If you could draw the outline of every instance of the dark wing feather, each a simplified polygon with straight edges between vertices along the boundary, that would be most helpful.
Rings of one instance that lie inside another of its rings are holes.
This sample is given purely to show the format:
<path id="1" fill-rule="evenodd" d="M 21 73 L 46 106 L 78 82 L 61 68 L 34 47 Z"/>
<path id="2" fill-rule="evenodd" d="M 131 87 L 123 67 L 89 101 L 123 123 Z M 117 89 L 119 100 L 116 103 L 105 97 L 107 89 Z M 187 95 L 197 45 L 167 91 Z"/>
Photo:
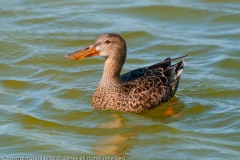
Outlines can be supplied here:
<path id="1" fill-rule="evenodd" d="M 122 77 L 120 77 L 123 82 L 125 82 L 133 80 L 139 78 L 143 76 L 147 73 L 147 69 L 145 68 L 139 68 L 141 69 L 136 69 L 126 73 L 122 75 L 120 76 Z"/>
<path id="2" fill-rule="evenodd" d="M 121 76 L 121 80 L 125 82 L 133 80 L 141 77 L 145 75 L 151 71 L 151 72 L 157 69 L 162 68 L 164 69 L 162 70 L 166 70 L 170 65 L 171 67 L 171 61 L 167 63 L 158 63 L 154 65 L 147 67 L 136 69 L 126 73 L 122 75 Z M 167 60 L 168 60 L 171 58 L 167 58 L 164 62 Z"/>
<path id="3" fill-rule="evenodd" d="M 186 55 L 184 56 L 183 56 L 171 59 L 172 58 L 166 58 L 165 61 L 152 65 L 148 67 L 141 68 L 133 70 L 124 74 L 120 77 L 123 82 L 125 82 L 133 80 L 141 77 L 145 75 L 150 72 L 154 72 L 156 70 L 157 72 L 155 73 L 159 72 L 159 68 L 162 68 L 164 74 L 168 79 L 170 81 L 174 78 L 175 74 L 174 72 L 174 68 L 171 67 L 171 61 L 188 56 Z"/>

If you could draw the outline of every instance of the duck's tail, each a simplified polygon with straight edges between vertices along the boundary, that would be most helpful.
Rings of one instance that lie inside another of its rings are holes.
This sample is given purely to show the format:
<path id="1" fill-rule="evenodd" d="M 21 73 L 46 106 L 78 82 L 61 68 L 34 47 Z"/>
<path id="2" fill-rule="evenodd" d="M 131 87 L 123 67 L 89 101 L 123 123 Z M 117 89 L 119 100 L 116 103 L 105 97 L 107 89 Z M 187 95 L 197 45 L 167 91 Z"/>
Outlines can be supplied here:
<path id="1" fill-rule="evenodd" d="M 174 95 L 176 93 L 180 79 L 180 76 L 182 72 L 185 65 L 185 61 L 183 60 L 179 62 L 172 66 L 173 67 L 175 68 L 175 75 L 171 85 L 172 85 L 172 89 L 173 93 L 172 95 Z"/>

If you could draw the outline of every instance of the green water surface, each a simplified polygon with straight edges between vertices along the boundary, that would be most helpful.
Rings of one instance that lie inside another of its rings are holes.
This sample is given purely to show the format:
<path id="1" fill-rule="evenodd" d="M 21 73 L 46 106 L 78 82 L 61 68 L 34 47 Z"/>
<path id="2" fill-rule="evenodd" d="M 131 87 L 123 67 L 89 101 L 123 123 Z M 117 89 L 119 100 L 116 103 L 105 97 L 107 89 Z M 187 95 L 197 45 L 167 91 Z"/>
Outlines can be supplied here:
<path id="1" fill-rule="evenodd" d="M 38 160 L 62 160 L 67 157 L 75 157 L 79 159 L 64 159 L 68 160 L 79 160 L 85 156 L 94 160 L 94 156 L 103 157 L 116 157 L 124 159 L 220 159 L 239 159 L 240 155 L 240 39 L 240 0 L 171 0 L 115 1 L 51 0 L 0 0 L 0 7 L 0 151 L 0 157 L 4 160 L 21 160 L 16 158 L 22 156 L 40 158 Z M 188 54 L 185 60 L 186 64 L 177 93 L 172 100 L 149 112 L 138 114 L 127 113 L 116 111 L 109 111 L 93 110 L 90 105 L 93 92 L 101 77 L 105 58 L 95 57 L 77 61 L 65 60 L 64 55 L 80 49 L 90 44 L 102 33 L 113 32 L 120 34 L 127 41 L 128 54 L 122 73 L 159 62 L 168 57 L 175 57 Z M 55 156 L 62 159 L 54 159 Z"/>

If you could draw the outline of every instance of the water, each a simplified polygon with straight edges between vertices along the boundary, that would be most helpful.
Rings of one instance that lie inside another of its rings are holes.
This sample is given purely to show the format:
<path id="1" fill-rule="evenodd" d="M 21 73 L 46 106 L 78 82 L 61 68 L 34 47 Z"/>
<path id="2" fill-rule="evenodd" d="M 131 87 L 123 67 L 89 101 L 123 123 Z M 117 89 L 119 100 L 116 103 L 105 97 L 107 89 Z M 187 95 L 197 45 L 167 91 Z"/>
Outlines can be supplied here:
<path id="1" fill-rule="evenodd" d="M 158 1 L 152 0 L 124 2 L 102 1 L 56 0 L 51 1 L 41 0 L 17 0 L 13 1 L 1 0 L 0 5 L 0 69 L 0 157 L 5 160 L 20 156 L 31 157 L 38 156 L 39 160 L 57 157 L 62 158 L 67 157 L 88 158 L 112 156 L 130 159 L 239 159 L 240 153 L 240 86 L 239 82 L 240 52 L 240 0 L 204 0 Z M 128 55 L 122 73 L 159 62 L 168 57 L 176 57 L 186 54 L 190 55 L 185 58 L 186 66 L 182 76 L 178 91 L 171 101 L 149 112 L 141 114 L 126 113 L 115 111 L 108 111 L 92 110 L 91 105 L 91 97 L 96 86 L 101 78 L 104 60 L 102 57 L 95 57 L 77 61 L 65 60 L 64 55 L 84 47 L 92 43 L 97 37 L 106 32 L 114 32 L 120 34 L 127 41 Z"/>

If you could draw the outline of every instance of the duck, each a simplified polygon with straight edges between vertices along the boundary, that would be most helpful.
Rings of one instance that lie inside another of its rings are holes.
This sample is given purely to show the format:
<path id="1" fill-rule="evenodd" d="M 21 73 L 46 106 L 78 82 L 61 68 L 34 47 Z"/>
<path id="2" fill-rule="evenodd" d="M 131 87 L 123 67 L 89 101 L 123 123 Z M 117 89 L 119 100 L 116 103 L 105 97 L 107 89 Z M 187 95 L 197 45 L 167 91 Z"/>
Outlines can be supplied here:
<path id="1" fill-rule="evenodd" d="M 92 106 L 94 109 L 111 110 L 116 110 L 126 112 L 140 113 L 149 110 L 153 109 L 170 100 L 176 92 L 179 84 L 181 74 L 185 65 L 185 61 L 183 60 L 175 64 L 171 64 L 172 61 L 180 58 L 186 57 L 186 55 L 175 58 L 167 58 L 163 61 L 146 67 L 135 69 L 120 76 L 121 71 L 126 59 L 127 49 L 125 40 L 119 35 L 115 33 L 105 33 L 98 38 L 94 43 L 82 49 L 66 55 L 64 59 L 80 60 L 87 57 L 100 56 L 105 57 L 105 62 L 102 77 L 93 94 L 92 101 Z"/>

